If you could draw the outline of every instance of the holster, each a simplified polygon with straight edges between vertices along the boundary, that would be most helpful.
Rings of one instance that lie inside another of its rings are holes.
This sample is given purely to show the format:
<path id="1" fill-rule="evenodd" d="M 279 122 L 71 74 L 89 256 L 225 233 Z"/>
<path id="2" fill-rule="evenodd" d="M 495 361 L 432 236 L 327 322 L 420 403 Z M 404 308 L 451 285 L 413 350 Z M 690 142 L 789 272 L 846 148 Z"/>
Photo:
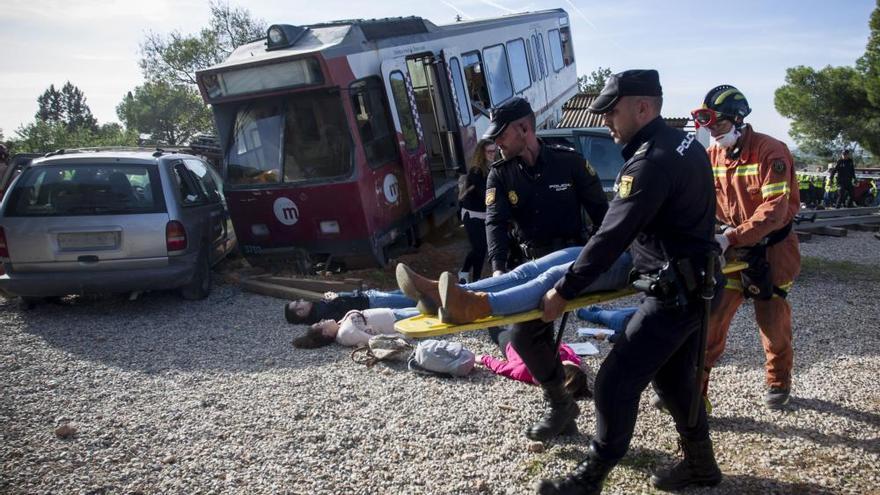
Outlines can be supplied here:
<path id="1" fill-rule="evenodd" d="M 766 237 L 757 245 L 747 249 L 741 259 L 748 263 L 748 267 L 740 272 L 744 297 L 762 301 L 769 300 L 775 295 L 785 298 L 788 292 L 772 284 L 772 269 L 767 259 L 767 252 L 768 248 L 780 242 L 786 238 L 791 230 L 793 224 L 789 223 L 785 227 L 773 232 Z"/>
<path id="2" fill-rule="evenodd" d="M 698 296 L 702 285 L 703 268 L 693 260 L 688 258 L 684 258 L 665 263 L 659 271 L 649 274 L 642 274 L 631 284 L 635 289 L 662 301 L 665 307 L 683 309 Z"/>
<path id="3" fill-rule="evenodd" d="M 740 275 L 743 287 L 743 294 L 745 298 L 752 298 L 758 300 L 767 300 L 771 299 L 774 293 L 774 287 L 772 283 L 772 274 L 771 267 L 766 257 L 767 245 L 758 245 L 747 250 L 745 255 L 741 260 L 748 263 L 748 267 L 740 272 Z"/>

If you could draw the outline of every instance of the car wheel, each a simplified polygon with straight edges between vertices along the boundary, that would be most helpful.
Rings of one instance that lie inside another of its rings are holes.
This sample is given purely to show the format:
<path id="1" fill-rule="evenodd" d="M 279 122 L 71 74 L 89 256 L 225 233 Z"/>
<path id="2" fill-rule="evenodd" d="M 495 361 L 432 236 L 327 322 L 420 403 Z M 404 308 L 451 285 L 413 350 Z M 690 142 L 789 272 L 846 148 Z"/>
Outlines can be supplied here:
<path id="1" fill-rule="evenodd" d="M 200 300 L 205 298 L 209 295 L 211 288 L 211 268 L 207 251 L 203 249 L 196 262 L 196 268 L 193 277 L 190 282 L 183 286 L 180 290 L 181 296 L 187 300 Z"/>

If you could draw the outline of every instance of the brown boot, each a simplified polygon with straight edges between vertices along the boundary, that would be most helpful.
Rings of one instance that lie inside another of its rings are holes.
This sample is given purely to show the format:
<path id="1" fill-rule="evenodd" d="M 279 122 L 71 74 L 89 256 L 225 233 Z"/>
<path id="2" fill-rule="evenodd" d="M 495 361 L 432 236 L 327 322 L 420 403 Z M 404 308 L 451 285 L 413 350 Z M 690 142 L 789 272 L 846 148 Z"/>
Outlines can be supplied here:
<path id="1" fill-rule="evenodd" d="M 492 315 L 487 292 L 472 292 L 461 288 L 457 283 L 457 278 L 452 272 L 444 272 L 439 278 L 439 290 L 441 305 L 439 313 L 440 318 L 443 323 L 464 324 Z"/>
<path id="2" fill-rule="evenodd" d="M 440 298 L 438 290 L 438 282 L 427 278 L 418 274 L 403 263 L 399 263 L 396 268 L 396 279 L 400 289 L 404 294 L 417 302 L 416 306 L 421 314 L 430 315 L 436 314 L 440 305 Z"/>

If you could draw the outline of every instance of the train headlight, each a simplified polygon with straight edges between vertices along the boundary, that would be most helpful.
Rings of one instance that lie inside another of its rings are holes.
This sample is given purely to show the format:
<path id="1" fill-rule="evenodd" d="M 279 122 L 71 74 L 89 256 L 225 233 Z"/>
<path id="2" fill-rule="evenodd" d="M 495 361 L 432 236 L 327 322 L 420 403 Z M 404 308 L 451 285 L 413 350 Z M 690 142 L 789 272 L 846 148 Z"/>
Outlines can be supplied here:
<path id="1" fill-rule="evenodd" d="M 272 26 L 268 31 L 268 38 L 271 45 L 278 45 L 283 43 L 285 39 L 283 32 L 279 26 Z"/>
<path id="2" fill-rule="evenodd" d="M 286 48 L 294 45 L 305 33 L 309 29 L 304 27 L 282 24 L 277 24 L 269 27 L 267 34 L 267 50 L 269 51 L 277 49 Z"/>
<path id="3" fill-rule="evenodd" d="M 340 229 L 339 225 L 337 221 L 320 221 L 320 229 L 322 234 L 340 234 Z"/>
<path id="4" fill-rule="evenodd" d="M 269 237 L 269 230 L 267 225 L 263 224 L 251 224 L 251 232 L 254 237 L 260 238 Z"/>

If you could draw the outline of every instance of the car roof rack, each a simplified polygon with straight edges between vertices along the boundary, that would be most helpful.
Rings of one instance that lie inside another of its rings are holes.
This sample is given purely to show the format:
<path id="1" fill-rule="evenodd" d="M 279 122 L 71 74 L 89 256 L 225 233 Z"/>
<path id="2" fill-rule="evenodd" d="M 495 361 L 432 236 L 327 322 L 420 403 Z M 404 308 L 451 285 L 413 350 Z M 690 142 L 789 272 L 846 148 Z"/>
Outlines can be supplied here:
<path id="1" fill-rule="evenodd" d="M 46 153 L 42 156 L 49 157 L 76 153 L 97 152 L 144 152 L 148 153 L 152 152 L 152 156 L 158 157 L 164 154 L 179 153 L 197 155 L 196 151 L 188 147 L 152 147 L 144 146 L 140 147 L 132 146 L 107 146 L 105 147 L 87 147 L 67 149 L 60 149 Z"/>

